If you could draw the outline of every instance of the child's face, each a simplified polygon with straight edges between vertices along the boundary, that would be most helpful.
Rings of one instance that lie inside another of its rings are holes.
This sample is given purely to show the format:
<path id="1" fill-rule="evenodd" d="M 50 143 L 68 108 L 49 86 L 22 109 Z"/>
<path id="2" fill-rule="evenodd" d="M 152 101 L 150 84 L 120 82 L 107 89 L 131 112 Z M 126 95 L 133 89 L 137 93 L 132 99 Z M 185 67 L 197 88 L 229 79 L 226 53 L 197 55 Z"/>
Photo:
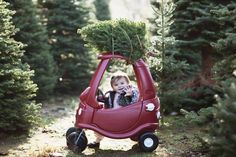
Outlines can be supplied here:
<path id="1" fill-rule="evenodd" d="M 115 81 L 112 85 L 113 90 L 119 93 L 122 93 L 126 86 L 127 88 L 128 84 L 127 80 L 123 77 Z"/>

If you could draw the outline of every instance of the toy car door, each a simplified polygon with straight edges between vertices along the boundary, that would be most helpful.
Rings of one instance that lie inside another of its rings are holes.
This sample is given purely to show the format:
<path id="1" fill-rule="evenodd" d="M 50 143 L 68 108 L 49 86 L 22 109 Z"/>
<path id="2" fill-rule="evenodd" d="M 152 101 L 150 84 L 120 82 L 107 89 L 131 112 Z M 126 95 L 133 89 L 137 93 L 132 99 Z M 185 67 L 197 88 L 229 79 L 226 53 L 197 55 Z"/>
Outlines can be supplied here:
<path id="1" fill-rule="evenodd" d="M 116 109 L 100 109 L 94 112 L 97 112 L 95 113 L 94 114 L 93 123 L 103 130 L 115 133 L 120 133 L 125 132 L 133 128 L 137 122 L 138 121 L 142 106 L 142 102 L 137 102 L 124 107 L 123 107 Z"/>

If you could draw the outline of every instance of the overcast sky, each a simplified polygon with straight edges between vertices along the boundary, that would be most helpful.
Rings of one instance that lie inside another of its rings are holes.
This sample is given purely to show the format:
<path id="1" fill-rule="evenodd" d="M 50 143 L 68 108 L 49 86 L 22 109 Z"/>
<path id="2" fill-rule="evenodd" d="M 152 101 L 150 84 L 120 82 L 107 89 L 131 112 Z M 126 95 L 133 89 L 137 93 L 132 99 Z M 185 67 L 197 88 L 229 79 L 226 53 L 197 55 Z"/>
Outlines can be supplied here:
<path id="1" fill-rule="evenodd" d="M 112 19 L 121 18 L 126 18 L 131 20 L 140 21 L 146 21 L 148 17 L 151 17 L 152 13 L 152 9 L 150 3 L 149 5 L 149 0 L 110 0 L 110 8 Z"/>

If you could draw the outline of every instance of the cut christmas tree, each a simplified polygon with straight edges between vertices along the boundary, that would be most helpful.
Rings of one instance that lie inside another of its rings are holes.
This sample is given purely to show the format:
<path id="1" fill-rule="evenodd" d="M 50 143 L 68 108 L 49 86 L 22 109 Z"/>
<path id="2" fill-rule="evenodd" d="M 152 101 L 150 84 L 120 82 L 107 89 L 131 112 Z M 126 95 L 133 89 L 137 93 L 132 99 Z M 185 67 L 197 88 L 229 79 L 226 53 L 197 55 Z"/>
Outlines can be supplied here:
<path id="1" fill-rule="evenodd" d="M 121 19 L 119 20 L 111 20 L 103 21 L 83 27 L 82 29 L 78 30 L 84 40 L 87 44 L 87 46 L 96 50 L 100 52 L 100 53 L 109 52 L 118 53 L 126 57 L 131 61 L 134 61 L 141 58 L 145 55 L 145 49 L 146 37 L 145 39 L 146 33 L 146 28 L 145 23 L 141 22 L 136 22 L 130 21 L 126 19 Z"/>

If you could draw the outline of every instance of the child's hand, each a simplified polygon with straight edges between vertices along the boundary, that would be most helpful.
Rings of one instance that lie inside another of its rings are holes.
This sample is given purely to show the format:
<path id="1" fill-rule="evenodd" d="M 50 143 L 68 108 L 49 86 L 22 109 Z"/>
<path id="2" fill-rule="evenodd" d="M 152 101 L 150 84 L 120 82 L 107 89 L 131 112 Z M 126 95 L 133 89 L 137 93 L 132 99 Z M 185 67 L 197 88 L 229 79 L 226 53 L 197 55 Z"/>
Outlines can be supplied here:
<path id="1" fill-rule="evenodd" d="M 127 96 L 131 96 L 132 94 L 132 86 L 130 85 L 128 85 L 124 90 L 126 94 L 124 95 Z"/>

